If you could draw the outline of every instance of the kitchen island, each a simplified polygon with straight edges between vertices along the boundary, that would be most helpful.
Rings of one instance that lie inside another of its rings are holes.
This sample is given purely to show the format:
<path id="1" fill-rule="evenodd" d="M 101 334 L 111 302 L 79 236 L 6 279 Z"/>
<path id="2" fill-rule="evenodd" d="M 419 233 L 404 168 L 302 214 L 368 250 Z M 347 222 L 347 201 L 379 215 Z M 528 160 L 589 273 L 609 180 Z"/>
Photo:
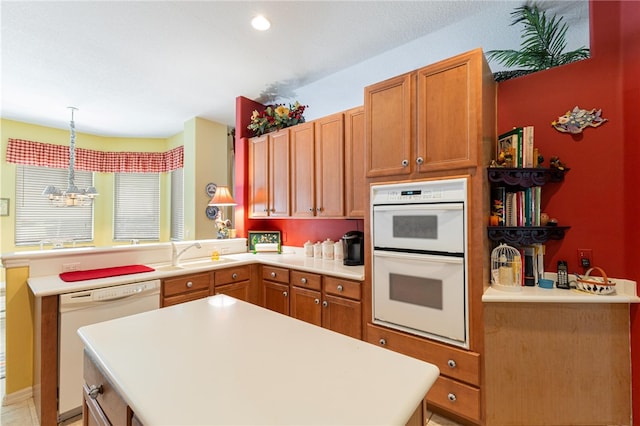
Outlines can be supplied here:
<path id="1" fill-rule="evenodd" d="M 225 296 L 218 295 L 162 309 L 83 327 L 78 332 L 85 345 L 86 353 L 142 424 L 233 424 L 274 425 L 295 424 L 350 425 L 405 425 L 410 419 L 440 373 L 436 366 Z M 88 387 L 102 383 L 87 383 Z"/>

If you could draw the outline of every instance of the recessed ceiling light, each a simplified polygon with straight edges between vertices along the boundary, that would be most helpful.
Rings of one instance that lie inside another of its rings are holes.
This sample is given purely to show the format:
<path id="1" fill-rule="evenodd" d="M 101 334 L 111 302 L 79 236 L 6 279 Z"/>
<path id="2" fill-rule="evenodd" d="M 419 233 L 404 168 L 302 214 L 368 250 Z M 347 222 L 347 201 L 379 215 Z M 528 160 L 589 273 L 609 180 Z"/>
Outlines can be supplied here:
<path id="1" fill-rule="evenodd" d="M 264 31 L 270 28 L 271 24 L 269 20 L 263 16 L 261 15 L 257 15 L 259 16 L 254 17 L 251 22 L 252 26 L 257 30 L 262 31 Z"/>

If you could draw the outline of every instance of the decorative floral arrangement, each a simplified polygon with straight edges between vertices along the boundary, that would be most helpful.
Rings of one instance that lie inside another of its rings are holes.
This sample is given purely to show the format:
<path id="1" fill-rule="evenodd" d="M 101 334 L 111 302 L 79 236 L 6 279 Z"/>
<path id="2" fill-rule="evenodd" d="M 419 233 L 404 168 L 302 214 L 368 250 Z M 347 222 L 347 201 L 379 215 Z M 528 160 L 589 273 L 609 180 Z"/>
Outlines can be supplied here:
<path id="1" fill-rule="evenodd" d="M 305 122 L 303 114 L 305 110 L 308 106 L 302 105 L 297 101 L 288 107 L 283 104 L 269 105 L 261 112 L 254 110 L 251 117 L 251 123 L 246 127 L 253 131 L 256 136 L 272 131 L 296 125 Z"/>

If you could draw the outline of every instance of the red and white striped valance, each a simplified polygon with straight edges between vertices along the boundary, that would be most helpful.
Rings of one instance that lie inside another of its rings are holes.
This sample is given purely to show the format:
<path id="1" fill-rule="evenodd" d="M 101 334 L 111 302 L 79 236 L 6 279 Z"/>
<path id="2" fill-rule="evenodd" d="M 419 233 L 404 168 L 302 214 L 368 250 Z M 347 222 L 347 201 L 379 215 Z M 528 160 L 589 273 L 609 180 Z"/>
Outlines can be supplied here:
<path id="1" fill-rule="evenodd" d="M 80 148 L 75 148 L 75 169 L 88 171 L 108 173 L 122 172 L 129 173 L 152 173 L 167 172 L 183 167 L 184 151 L 182 145 L 169 151 L 163 152 L 109 152 L 92 150 Z M 55 168 L 69 168 L 69 147 L 60 145 L 9 138 L 8 142 L 6 160 L 9 163 L 50 167 Z"/>

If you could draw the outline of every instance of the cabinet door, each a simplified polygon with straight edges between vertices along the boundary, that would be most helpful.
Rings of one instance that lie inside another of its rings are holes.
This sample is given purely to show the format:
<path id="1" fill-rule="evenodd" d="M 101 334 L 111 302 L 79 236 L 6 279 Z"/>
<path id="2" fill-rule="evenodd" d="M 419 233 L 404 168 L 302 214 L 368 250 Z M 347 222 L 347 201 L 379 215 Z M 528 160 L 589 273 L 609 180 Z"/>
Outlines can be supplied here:
<path id="1" fill-rule="evenodd" d="M 250 297 L 250 280 L 240 282 L 218 286 L 215 287 L 215 294 L 224 294 L 247 302 L 251 302 Z"/>
<path id="2" fill-rule="evenodd" d="M 291 291 L 290 316 L 298 319 L 318 326 L 322 326 L 322 312 L 320 304 L 321 294 L 319 291 L 309 290 L 309 289 L 292 286 Z"/>
<path id="3" fill-rule="evenodd" d="M 284 284 L 277 283 L 269 281 L 263 281 L 263 306 L 268 309 L 281 313 L 285 315 L 289 315 L 289 286 Z"/>
<path id="4" fill-rule="evenodd" d="M 344 116 L 341 112 L 315 121 L 315 197 L 316 217 L 344 217 Z"/>
<path id="5" fill-rule="evenodd" d="M 268 178 L 268 135 L 261 136 L 249 139 L 249 147 L 248 158 L 249 162 L 248 169 L 248 184 L 249 188 L 248 195 L 248 217 L 264 217 L 268 216 L 269 201 Z"/>
<path id="6" fill-rule="evenodd" d="M 323 304 L 323 314 L 322 323 L 323 327 L 342 334 L 358 339 L 362 339 L 362 309 L 361 302 L 346 299 L 325 294 Z"/>
<path id="7" fill-rule="evenodd" d="M 368 188 L 366 184 L 365 175 L 364 145 L 365 141 L 364 128 L 365 130 L 364 119 L 365 116 L 363 107 L 358 107 L 345 112 L 345 179 L 344 183 L 345 193 L 345 213 L 347 217 L 354 218 L 363 218 L 366 210 L 365 201 L 365 194 Z"/>
<path id="8" fill-rule="evenodd" d="M 269 202 L 268 215 L 272 217 L 286 217 L 290 215 L 289 198 L 289 188 L 290 184 L 289 173 L 289 130 L 282 130 L 269 135 Z"/>
<path id="9" fill-rule="evenodd" d="M 482 111 L 481 98 L 482 52 L 472 51 L 417 70 L 417 156 L 423 159 L 423 164 L 417 169 L 422 172 L 464 167 L 477 166 L 477 146 L 482 142 L 478 140 L 479 129 Z"/>
<path id="10" fill-rule="evenodd" d="M 409 175 L 412 170 L 413 158 L 413 126 L 414 120 L 413 103 L 415 98 L 414 87 L 414 74 L 408 73 L 373 85 L 365 88 L 365 142 L 366 177 Z"/>
<path id="11" fill-rule="evenodd" d="M 291 216 L 296 217 L 311 217 L 315 216 L 316 205 L 314 196 L 315 190 L 314 144 L 315 139 L 314 130 L 314 122 L 309 122 L 290 128 L 291 140 Z"/>

